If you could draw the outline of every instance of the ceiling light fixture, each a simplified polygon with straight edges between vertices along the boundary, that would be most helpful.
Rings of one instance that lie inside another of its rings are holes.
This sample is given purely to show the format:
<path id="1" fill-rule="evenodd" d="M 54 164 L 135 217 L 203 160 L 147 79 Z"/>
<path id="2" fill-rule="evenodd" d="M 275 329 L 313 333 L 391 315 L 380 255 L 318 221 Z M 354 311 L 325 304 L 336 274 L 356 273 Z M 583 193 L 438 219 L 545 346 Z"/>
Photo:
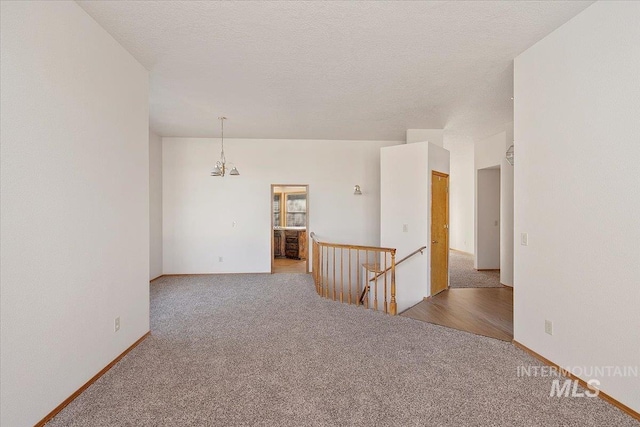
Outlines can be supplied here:
<path id="1" fill-rule="evenodd" d="M 226 172 L 227 168 L 226 160 L 224 150 L 224 120 L 228 119 L 225 117 L 217 117 L 221 122 L 221 143 L 222 147 L 221 154 L 221 158 L 216 164 L 211 173 L 211 176 L 220 176 L 224 177 Z M 240 175 L 238 170 L 234 165 L 229 172 L 229 175 L 237 176 Z"/>
<path id="2" fill-rule="evenodd" d="M 506 154 L 506 159 L 508 163 L 512 166 L 514 165 L 514 146 L 513 144 L 507 149 Z"/>

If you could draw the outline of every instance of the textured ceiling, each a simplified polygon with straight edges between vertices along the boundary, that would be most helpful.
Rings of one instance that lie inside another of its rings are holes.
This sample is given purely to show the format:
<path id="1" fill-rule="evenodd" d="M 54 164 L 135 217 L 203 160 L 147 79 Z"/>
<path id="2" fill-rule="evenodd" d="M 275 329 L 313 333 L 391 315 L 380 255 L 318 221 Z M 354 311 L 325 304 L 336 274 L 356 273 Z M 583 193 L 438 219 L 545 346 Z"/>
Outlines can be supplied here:
<path id="1" fill-rule="evenodd" d="M 218 115 L 228 116 L 224 134 L 230 137 L 257 138 L 356 139 L 403 140 L 407 128 L 444 128 L 452 139 L 473 139 L 491 134 L 512 119 L 513 58 L 587 7 L 591 2 L 572 1 L 410 2 L 357 1 L 315 2 L 78 1 L 83 8 L 150 71 L 150 124 L 162 136 L 219 136 Z"/>

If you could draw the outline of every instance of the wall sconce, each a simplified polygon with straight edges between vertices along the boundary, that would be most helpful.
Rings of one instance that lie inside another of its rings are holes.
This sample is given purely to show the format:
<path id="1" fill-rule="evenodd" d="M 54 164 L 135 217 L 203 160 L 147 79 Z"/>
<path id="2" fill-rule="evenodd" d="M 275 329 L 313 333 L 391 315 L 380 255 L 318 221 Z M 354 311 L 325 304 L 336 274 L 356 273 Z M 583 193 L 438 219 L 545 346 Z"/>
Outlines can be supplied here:
<path id="1" fill-rule="evenodd" d="M 354 190 L 354 195 L 362 195 L 362 193 L 361 189 L 359 185 L 355 185 Z"/>
<path id="2" fill-rule="evenodd" d="M 514 166 L 514 146 L 513 144 L 507 149 L 506 154 L 506 159 L 511 166 Z"/>

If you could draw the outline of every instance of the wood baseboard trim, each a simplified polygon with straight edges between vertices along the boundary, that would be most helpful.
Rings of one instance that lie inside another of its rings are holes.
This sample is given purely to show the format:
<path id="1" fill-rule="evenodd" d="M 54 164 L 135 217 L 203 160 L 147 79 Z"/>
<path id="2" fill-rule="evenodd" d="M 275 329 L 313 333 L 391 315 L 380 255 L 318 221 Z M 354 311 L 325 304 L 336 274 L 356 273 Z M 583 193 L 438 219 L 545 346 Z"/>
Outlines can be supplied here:
<path id="1" fill-rule="evenodd" d="M 76 398 L 98 379 L 108 371 L 127 354 L 151 334 L 150 330 L 118 356 L 104 368 L 100 371 L 70 396 L 66 399 L 52 411 L 34 426 L 36 427 L 42 427 L 54 417 Z"/>
<path id="2" fill-rule="evenodd" d="M 150 283 L 155 281 L 165 276 L 163 275 L 165 274 L 162 274 L 150 280 Z"/>
<path id="3" fill-rule="evenodd" d="M 248 272 L 222 272 L 200 273 L 170 273 L 164 274 L 159 277 L 176 277 L 197 276 L 208 276 L 231 275 L 246 275 L 269 274 L 274 274 L 269 270 L 268 271 Z"/>
<path id="4" fill-rule="evenodd" d="M 564 373 L 569 379 L 576 380 L 583 388 L 588 389 L 592 388 L 592 386 L 588 386 L 584 380 L 564 370 L 558 365 L 525 346 L 514 339 L 512 342 L 514 346 L 520 349 L 547 365 L 556 368 L 560 372 Z M 605 401 L 614 406 L 633 418 L 640 421 L 640 413 L 625 405 L 604 392 L 599 391 L 598 396 Z"/>

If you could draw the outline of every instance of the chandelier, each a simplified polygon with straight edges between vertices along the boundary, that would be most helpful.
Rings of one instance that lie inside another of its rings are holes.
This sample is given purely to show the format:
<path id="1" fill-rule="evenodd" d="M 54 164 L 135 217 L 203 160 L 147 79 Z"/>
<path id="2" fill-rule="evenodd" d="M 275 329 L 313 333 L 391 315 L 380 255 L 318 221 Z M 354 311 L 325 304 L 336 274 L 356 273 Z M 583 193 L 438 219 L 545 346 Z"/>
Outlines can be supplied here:
<path id="1" fill-rule="evenodd" d="M 227 166 L 224 151 L 224 121 L 228 118 L 224 117 L 217 117 L 221 122 L 221 141 L 222 147 L 220 160 L 216 162 L 216 164 L 211 173 L 211 176 L 220 176 L 224 177 L 227 170 Z M 229 172 L 229 175 L 235 176 L 240 175 L 238 170 L 234 165 Z"/>

